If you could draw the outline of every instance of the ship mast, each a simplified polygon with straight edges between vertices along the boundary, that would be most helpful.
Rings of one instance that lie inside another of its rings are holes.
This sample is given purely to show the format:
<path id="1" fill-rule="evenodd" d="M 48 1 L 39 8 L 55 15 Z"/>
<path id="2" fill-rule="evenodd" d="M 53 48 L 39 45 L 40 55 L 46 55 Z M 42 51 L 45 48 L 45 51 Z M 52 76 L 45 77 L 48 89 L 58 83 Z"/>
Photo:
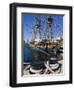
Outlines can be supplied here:
<path id="1" fill-rule="evenodd" d="M 49 17 L 48 15 L 47 20 L 47 30 L 46 28 L 47 35 L 47 39 L 51 41 L 53 37 L 52 34 L 52 28 L 53 20 L 50 15 Z"/>
<path id="2" fill-rule="evenodd" d="M 41 39 L 41 20 L 40 16 L 35 16 L 35 24 L 33 28 L 32 37 L 32 41 L 35 41 L 37 38 L 38 40 Z"/>
<path id="3" fill-rule="evenodd" d="M 47 16 L 47 18 L 45 18 L 45 21 L 46 23 L 41 23 L 41 17 L 39 16 L 35 16 L 35 20 L 33 29 L 32 34 L 32 41 L 38 40 L 42 40 L 42 38 L 46 39 L 50 41 L 51 41 L 53 37 L 52 33 L 52 29 L 53 19 L 52 20 L 51 16 Z M 47 24 L 46 25 L 45 33 L 42 29 L 41 31 L 41 26 L 45 25 L 43 24 Z"/>

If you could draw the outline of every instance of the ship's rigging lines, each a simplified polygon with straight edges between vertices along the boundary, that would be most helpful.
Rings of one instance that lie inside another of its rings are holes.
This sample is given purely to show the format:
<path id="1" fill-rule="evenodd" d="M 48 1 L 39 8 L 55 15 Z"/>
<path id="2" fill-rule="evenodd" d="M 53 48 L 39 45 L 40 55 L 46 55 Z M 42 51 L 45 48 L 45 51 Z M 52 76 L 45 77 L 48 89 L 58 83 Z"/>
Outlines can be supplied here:
<path id="1" fill-rule="evenodd" d="M 45 18 L 44 21 L 41 21 L 41 20 L 40 16 L 36 17 L 35 18 L 35 26 L 33 28 L 32 37 L 32 41 L 39 37 L 41 39 L 45 38 L 46 39 L 51 39 L 52 37 L 51 33 L 52 29 L 52 18 L 51 17 L 47 18 L 49 19 Z M 46 25 L 44 30 L 44 28 L 42 28 L 42 26 Z"/>
<path id="2" fill-rule="evenodd" d="M 41 19 L 41 16 L 36 16 L 34 17 L 35 20 L 34 20 L 34 23 L 33 26 L 29 27 L 29 25 L 28 26 L 29 29 L 27 30 L 29 33 L 31 33 L 31 39 L 32 41 L 35 41 L 36 38 L 39 38 L 39 39 L 48 39 L 48 40 L 52 40 L 53 38 L 62 37 L 62 33 L 63 33 L 62 29 L 60 29 L 60 25 L 56 25 L 56 23 L 54 23 L 53 18 L 51 16 L 43 17 L 44 19 Z M 59 32 L 57 32 L 57 30 L 54 30 L 53 28 L 59 29 Z M 53 32 L 55 32 L 55 37 L 53 36 Z M 31 31 L 29 31 L 31 29 Z M 53 30 L 52 29 L 53 29 Z M 54 30 L 54 31 L 53 31 Z"/>
<path id="3" fill-rule="evenodd" d="M 62 32 L 62 28 L 61 31 L 60 29 L 56 36 L 56 39 L 58 37 L 62 38 L 63 30 Z"/>

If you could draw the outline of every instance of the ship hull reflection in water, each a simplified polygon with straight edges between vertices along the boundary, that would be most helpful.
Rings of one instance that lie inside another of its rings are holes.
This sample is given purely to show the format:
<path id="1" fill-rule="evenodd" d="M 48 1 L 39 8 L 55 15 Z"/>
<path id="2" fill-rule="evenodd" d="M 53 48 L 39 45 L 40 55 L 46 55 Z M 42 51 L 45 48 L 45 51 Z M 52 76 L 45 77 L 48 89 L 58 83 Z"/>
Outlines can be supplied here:
<path id="1" fill-rule="evenodd" d="M 27 47 L 24 47 L 24 62 L 26 63 L 30 63 L 32 59 L 32 54 L 31 50 Z"/>
<path id="2" fill-rule="evenodd" d="M 29 47 L 31 46 L 27 44 L 26 46 L 25 44 L 24 51 L 24 55 L 23 70 L 23 75 L 39 74 L 41 75 L 42 74 L 53 74 L 58 73 L 58 74 L 63 72 L 62 70 L 63 66 L 62 68 L 63 58 L 63 47 L 62 49 L 60 48 L 54 48 L 56 47 L 50 48 L 46 48 L 48 47 L 43 48 L 35 47 L 37 48 L 31 47 Z"/>

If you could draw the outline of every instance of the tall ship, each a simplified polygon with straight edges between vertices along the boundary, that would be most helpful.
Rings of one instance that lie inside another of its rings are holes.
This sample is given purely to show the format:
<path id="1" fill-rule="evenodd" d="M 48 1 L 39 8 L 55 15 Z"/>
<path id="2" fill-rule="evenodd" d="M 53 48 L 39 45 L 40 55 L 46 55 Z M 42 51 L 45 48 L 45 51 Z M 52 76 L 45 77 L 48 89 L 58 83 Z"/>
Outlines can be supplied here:
<path id="1" fill-rule="evenodd" d="M 53 47 L 59 48 L 60 46 L 62 46 L 63 43 L 63 39 L 61 35 L 62 34 L 62 30 L 59 30 L 59 31 L 54 39 L 54 36 L 53 36 L 53 30 L 52 27 L 53 27 L 53 18 L 51 16 L 49 16 L 45 18 L 45 21 L 44 21 L 45 23 L 42 23 L 41 20 L 39 16 L 35 17 L 35 26 L 33 27 L 33 31 L 32 31 L 32 39 L 30 43 L 31 47 L 35 47 L 36 48 L 36 47 L 44 48 L 44 45 L 46 47 L 47 46 L 48 48 L 53 48 Z M 45 24 L 46 24 L 46 27 L 44 28 L 44 32 L 41 27 Z M 43 24 L 43 25 L 42 25 Z"/>
<path id="2" fill-rule="evenodd" d="M 28 47 L 29 51 L 28 50 L 28 55 L 31 60 L 30 61 L 27 65 L 26 61 L 24 64 L 24 69 L 23 74 L 45 74 L 56 73 L 57 70 L 59 74 L 61 71 L 62 73 L 61 65 L 62 67 L 63 57 L 63 38 L 61 34 L 63 33 L 62 30 L 58 30 L 60 31 L 56 34 L 55 38 L 53 34 L 53 29 L 54 21 L 52 17 L 53 16 L 48 16 L 44 18 L 44 21 L 42 21 L 41 16 L 35 16 L 34 19 L 35 17 L 35 22 L 33 26 L 33 29 L 31 33 L 32 34 L 31 41 L 29 42 L 25 45 L 24 46 Z"/>

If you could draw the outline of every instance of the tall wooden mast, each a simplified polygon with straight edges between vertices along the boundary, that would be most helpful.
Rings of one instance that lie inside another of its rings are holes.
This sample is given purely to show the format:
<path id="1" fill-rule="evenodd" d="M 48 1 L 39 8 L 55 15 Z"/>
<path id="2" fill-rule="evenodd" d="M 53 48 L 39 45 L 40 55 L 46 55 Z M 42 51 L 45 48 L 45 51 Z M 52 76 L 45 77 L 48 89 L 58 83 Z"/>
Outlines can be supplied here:
<path id="1" fill-rule="evenodd" d="M 53 20 L 50 15 L 49 17 L 48 15 L 47 20 L 47 27 L 46 31 L 47 35 L 47 39 L 51 41 L 53 37 L 52 34 L 52 30 Z"/>
<path id="2" fill-rule="evenodd" d="M 41 20 L 40 16 L 36 16 L 35 19 L 35 26 L 33 28 L 32 37 L 32 41 L 35 41 L 37 39 L 41 39 Z"/>

